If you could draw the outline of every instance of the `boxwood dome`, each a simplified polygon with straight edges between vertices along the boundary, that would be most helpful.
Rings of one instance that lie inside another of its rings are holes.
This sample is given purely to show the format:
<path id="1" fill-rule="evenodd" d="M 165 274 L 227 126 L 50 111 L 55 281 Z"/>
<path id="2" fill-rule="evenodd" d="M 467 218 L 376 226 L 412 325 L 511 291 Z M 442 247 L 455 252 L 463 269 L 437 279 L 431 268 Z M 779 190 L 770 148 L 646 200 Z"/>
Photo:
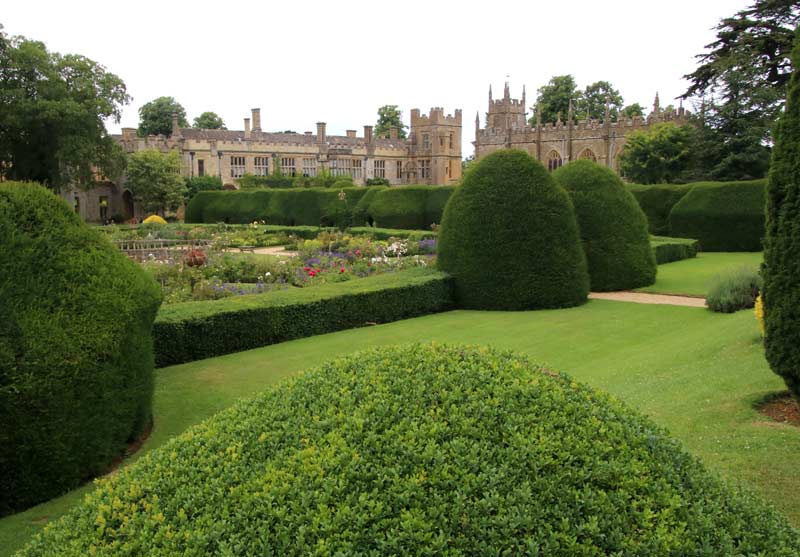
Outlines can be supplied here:
<path id="1" fill-rule="evenodd" d="M 525 152 L 517 150 L 502 150 L 488 155 L 473 165 L 450 198 L 445 208 L 440 229 L 438 252 L 438 267 L 454 277 L 457 303 L 466 308 L 500 310 L 519 310 L 576 306 L 586 301 L 589 283 L 585 258 L 580 243 L 578 229 L 572 205 L 564 189 L 557 185 L 544 167 Z"/>
<path id="2" fill-rule="evenodd" d="M 150 422 L 154 363 L 151 328 L 161 297 L 158 285 L 100 234 L 83 223 L 64 202 L 40 185 L 7 182 L 0 186 L 0 349 L 0 514 L 5 514 L 54 497 L 102 471 L 124 450 L 126 441 L 138 435 Z"/>
<path id="3" fill-rule="evenodd" d="M 635 198 L 624 186 L 620 178 L 610 169 L 589 160 L 578 160 L 564 166 L 554 172 L 553 177 L 569 194 L 573 203 L 587 260 L 592 291 L 625 290 L 649 285 L 655 282 L 657 268 L 653 251 L 650 243 L 647 219 Z"/>
<path id="4" fill-rule="evenodd" d="M 512 354 L 474 347 L 434 345 L 381 347 L 336 360 L 214 416 L 101 483 L 85 501 L 23 549 L 21 556 L 148 555 L 601 555 L 796 555 L 800 536 L 781 515 L 756 497 L 727 488 L 658 427 L 618 401 Z"/>

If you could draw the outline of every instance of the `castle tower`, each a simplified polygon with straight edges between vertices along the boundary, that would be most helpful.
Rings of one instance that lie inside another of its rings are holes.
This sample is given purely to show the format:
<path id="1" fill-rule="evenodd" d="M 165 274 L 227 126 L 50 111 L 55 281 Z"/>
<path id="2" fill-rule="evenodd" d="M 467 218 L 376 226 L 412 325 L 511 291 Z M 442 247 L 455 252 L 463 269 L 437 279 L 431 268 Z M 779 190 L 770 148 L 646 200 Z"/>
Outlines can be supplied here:
<path id="1" fill-rule="evenodd" d="M 449 184 L 457 182 L 461 176 L 461 145 L 462 113 L 460 109 L 456 109 L 453 115 L 445 115 L 443 108 L 434 106 L 427 115 L 421 115 L 419 109 L 411 109 L 411 123 L 409 136 L 415 138 L 409 147 L 409 152 L 417 170 L 415 183 L 426 184 Z"/>
<path id="2" fill-rule="evenodd" d="M 489 101 L 487 117 L 487 127 L 507 130 L 519 128 L 523 128 L 527 125 L 525 99 L 525 90 L 523 86 L 523 95 L 521 100 L 511 98 L 509 84 L 507 81 L 504 88 L 504 94 L 502 99 L 494 100 L 492 96 L 490 84 Z"/>

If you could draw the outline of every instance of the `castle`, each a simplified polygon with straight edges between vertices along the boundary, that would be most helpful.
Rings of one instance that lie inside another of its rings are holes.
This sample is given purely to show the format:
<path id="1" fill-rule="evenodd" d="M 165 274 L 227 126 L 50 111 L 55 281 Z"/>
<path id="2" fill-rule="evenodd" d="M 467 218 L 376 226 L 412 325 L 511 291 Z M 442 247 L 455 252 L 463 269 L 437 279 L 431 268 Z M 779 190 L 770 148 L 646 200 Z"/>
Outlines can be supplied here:
<path id="1" fill-rule="evenodd" d="M 620 116 L 613 122 L 607 105 L 604 120 L 582 120 L 575 122 L 571 106 L 565 122 L 543 123 L 538 112 L 535 126 L 531 126 L 527 120 L 525 87 L 521 99 L 510 98 L 509 83 L 505 83 L 503 99 L 494 100 L 490 85 L 488 111 L 486 115 L 486 127 L 481 130 L 479 114 L 476 115 L 475 128 L 474 154 L 476 160 L 498 149 L 511 148 L 524 150 L 541 162 L 551 171 L 572 160 L 589 159 L 619 171 L 619 157 L 623 153 L 627 138 L 633 132 L 646 129 L 657 122 L 672 121 L 679 125 L 687 121 L 688 113 L 681 107 L 676 110 L 661 110 L 657 93 L 653 110 L 647 118 L 638 117 L 628 118 Z"/>

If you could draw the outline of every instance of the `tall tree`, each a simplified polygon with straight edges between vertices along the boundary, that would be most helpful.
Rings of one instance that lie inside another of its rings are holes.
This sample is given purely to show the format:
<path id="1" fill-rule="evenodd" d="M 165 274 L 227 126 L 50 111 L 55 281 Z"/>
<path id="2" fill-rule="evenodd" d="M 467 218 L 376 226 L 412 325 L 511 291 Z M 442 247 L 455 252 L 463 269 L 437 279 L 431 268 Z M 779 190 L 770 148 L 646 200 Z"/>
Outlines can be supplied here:
<path id="1" fill-rule="evenodd" d="M 153 148 L 133 153 L 129 157 L 126 175 L 126 185 L 131 192 L 135 200 L 141 203 L 146 211 L 164 213 L 165 210 L 174 210 L 183 202 L 186 192 L 185 180 L 180 176 L 180 156 L 176 150 L 172 150 L 167 153 L 163 153 Z"/>
<path id="2" fill-rule="evenodd" d="M 104 122 L 107 118 L 119 123 L 122 107 L 130 101 L 123 81 L 94 61 L 79 55 L 63 55 L 48 51 L 44 43 L 17 36 L 9 37 L 0 25 L 0 176 L 8 180 L 37 181 L 56 189 L 69 185 L 92 186 L 100 174 L 114 178 L 120 173 L 124 165 L 124 156 L 119 146 L 108 134 Z"/>
<path id="3" fill-rule="evenodd" d="M 755 0 L 751 6 L 721 20 L 717 27 L 717 39 L 706 47 L 707 52 L 699 55 L 700 65 L 694 72 L 685 76 L 691 83 L 682 98 L 702 99 L 703 113 L 700 123 L 706 128 L 699 133 L 704 143 L 698 147 L 704 167 L 696 169 L 698 174 L 713 179 L 742 179 L 763 176 L 768 166 L 773 125 L 784 103 L 787 84 L 792 66 L 790 55 L 795 27 L 800 20 L 800 4 L 795 0 Z"/>
<path id="4" fill-rule="evenodd" d="M 194 118 L 193 125 L 194 128 L 207 129 L 220 129 L 224 130 L 227 129 L 222 118 L 214 112 L 210 111 L 207 111 Z"/>
<path id="5" fill-rule="evenodd" d="M 574 107 L 582 97 L 582 93 L 577 88 L 576 81 L 572 75 L 562 75 L 551 78 L 548 84 L 539 88 L 537 92 L 537 99 L 533 109 L 534 114 L 530 120 L 530 124 L 534 125 L 536 121 L 536 114 L 537 110 L 541 110 L 541 118 L 543 123 L 555 122 L 559 117 L 562 121 L 566 122 L 568 114 L 568 110 L 571 100 Z"/>
<path id="6" fill-rule="evenodd" d="M 378 118 L 374 132 L 376 136 L 388 136 L 391 127 L 394 126 L 398 127 L 398 136 L 405 139 L 407 136 L 405 129 L 406 126 L 402 123 L 402 114 L 397 105 L 383 105 L 378 110 Z"/>
<path id="7" fill-rule="evenodd" d="M 694 131 L 691 125 L 678 126 L 670 121 L 651 126 L 647 129 L 635 132 L 628 136 L 624 151 L 620 159 L 621 164 L 620 169 L 625 176 L 635 182 L 646 184 L 674 182 L 690 168 Z"/>
<path id="8" fill-rule="evenodd" d="M 606 103 L 608 102 L 610 106 L 610 116 L 615 119 L 623 106 L 623 98 L 617 89 L 616 89 L 607 81 L 598 81 L 585 87 L 583 92 L 577 101 L 575 114 L 578 119 L 593 119 L 602 120 L 605 116 Z"/>
<path id="9" fill-rule="evenodd" d="M 166 96 L 162 96 L 151 101 L 145 104 L 139 109 L 140 121 L 138 129 L 139 136 L 156 135 L 171 135 L 172 129 L 172 113 L 178 114 L 178 125 L 181 127 L 189 127 L 186 117 L 186 112 L 183 106 L 172 97 Z"/>
<path id="10" fill-rule="evenodd" d="M 800 30 L 799 28 L 792 57 L 795 69 L 790 81 L 785 111 L 778 125 L 767 189 L 767 213 L 764 261 L 764 285 L 763 290 L 766 356 L 774 372 L 782 377 L 795 399 L 800 401 L 800 228 L 798 224 L 800 220 Z"/>

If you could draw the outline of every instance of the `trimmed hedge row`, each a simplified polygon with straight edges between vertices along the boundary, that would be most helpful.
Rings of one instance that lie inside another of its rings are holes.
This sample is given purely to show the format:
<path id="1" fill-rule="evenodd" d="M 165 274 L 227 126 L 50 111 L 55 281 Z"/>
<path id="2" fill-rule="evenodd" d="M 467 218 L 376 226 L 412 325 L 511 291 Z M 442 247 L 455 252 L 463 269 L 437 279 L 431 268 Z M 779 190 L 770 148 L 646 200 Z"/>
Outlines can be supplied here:
<path id="1" fill-rule="evenodd" d="M 434 231 L 416 230 L 392 229 L 368 227 L 351 227 L 346 231 L 355 235 L 367 235 L 376 240 L 386 240 L 390 238 L 405 238 L 414 241 L 436 238 L 438 234 Z"/>
<path id="2" fill-rule="evenodd" d="M 800 535 L 781 514 L 758 497 L 725 485 L 661 428 L 620 401 L 510 353 L 481 348 L 432 344 L 376 348 L 334 360 L 215 415 L 103 481 L 84 501 L 24 548 L 19 557 L 211 555 L 643 555 L 663 556 L 738 555 L 796 556 Z"/>
<path id="3" fill-rule="evenodd" d="M 346 226 L 351 223 L 353 209 L 361 198 L 370 189 L 362 187 L 353 187 L 340 190 L 331 188 L 283 189 L 264 189 L 241 191 L 199 192 L 188 204 L 185 218 L 187 223 L 214 223 L 223 222 L 235 224 L 243 224 L 261 220 L 277 225 Z M 345 199 L 340 199 L 340 191 L 345 192 Z"/>
<path id="4" fill-rule="evenodd" d="M 765 233 L 765 179 L 744 182 L 710 183 L 695 183 L 690 190 L 673 208 L 669 216 L 670 235 L 676 237 L 694 238 L 698 240 L 703 251 L 760 251 Z"/>
<path id="5" fill-rule="evenodd" d="M 258 220 L 280 225 L 312 225 L 345 226 L 349 224 L 375 226 L 385 228 L 427 230 L 434 223 L 440 223 L 445 204 L 454 190 L 454 186 L 340 187 L 335 184 L 333 188 L 267 189 L 240 191 L 200 192 L 187 204 L 186 223 L 248 223 Z M 339 198 L 340 190 L 345 192 L 345 200 Z"/>
<path id="6" fill-rule="evenodd" d="M 431 225 L 441 223 L 445 205 L 455 189 L 455 186 L 433 186 L 411 185 L 410 186 L 371 188 L 371 194 L 356 209 L 353 222 L 357 225 L 366 224 L 373 226 L 385 228 L 425 230 L 430 229 Z"/>
<path id="7" fill-rule="evenodd" d="M 696 257 L 700 243 L 697 240 L 684 238 L 674 238 L 659 236 L 651 236 L 651 245 L 658 265 L 662 264 Z"/>
<path id="8" fill-rule="evenodd" d="M 255 348 L 288 340 L 321 334 L 376 323 L 383 323 L 450 309 L 452 305 L 451 279 L 446 275 L 429 268 L 417 268 L 404 271 L 305 289 L 291 289 L 267 294 L 227 298 L 219 300 L 182 303 L 165 306 L 159 313 L 154 326 L 156 364 L 161 367 Z"/>
<path id="9" fill-rule="evenodd" d="M 669 235 L 669 215 L 674 205 L 684 197 L 694 184 L 670 185 L 648 185 L 630 184 L 626 186 L 636 199 L 647 218 L 649 227 L 649 232 L 654 235 Z"/>
<path id="10" fill-rule="evenodd" d="M 122 453 L 128 441 L 138 436 L 150 423 L 153 388 L 153 353 L 152 324 L 162 296 L 157 284 L 137 265 L 129 260 L 100 232 L 86 225 L 63 200 L 38 184 L 0 183 L 0 517 L 54 497 L 105 471 L 115 457 Z"/>

